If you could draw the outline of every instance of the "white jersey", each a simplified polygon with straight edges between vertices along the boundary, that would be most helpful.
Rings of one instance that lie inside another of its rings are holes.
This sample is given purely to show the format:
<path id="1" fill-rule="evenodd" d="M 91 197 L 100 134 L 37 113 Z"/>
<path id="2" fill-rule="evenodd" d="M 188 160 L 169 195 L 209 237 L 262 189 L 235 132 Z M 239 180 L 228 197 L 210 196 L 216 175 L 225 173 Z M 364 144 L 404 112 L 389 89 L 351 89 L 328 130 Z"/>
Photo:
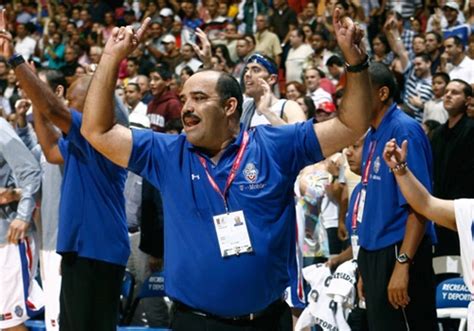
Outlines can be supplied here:
<path id="1" fill-rule="evenodd" d="M 455 216 L 459 239 L 461 252 L 461 259 L 463 271 L 463 278 L 466 285 L 471 293 L 471 301 L 468 310 L 468 331 L 474 331 L 474 303 L 473 299 L 474 293 L 474 280 L 473 276 L 474 262 L 474 199 L 460 199 L 454 201 Z"/>
<path id="2" fill-rule="evenodd" d="M 330 291 L 333 276 L 336 276 L 335 282 L 335 286 L 341 285 L 340 281 L 347 282 L 342 278 L 352 279 L 355 284 L 354 271 L 349 271 L 352 267 L 353 262 L 349 261 L 339 267 L 332 276 L 330 270 L 325 264 L 312 265 L 303 269 L 303 275 L 305 279 L 311 286 L 311 290 L 308 296 L 308 305 L 303 312 L 297 322 L 294 330 L 301 330 L 306 327 L 312 326 L 316 324 L 320 326 L 323 330 L 329 330 L 350 331 L 350 328 L 346 321 L 347 314 L 351 310 L 347 309 L 353 305 L 345 300 L 352 296 L 352 302 L 354 295 L 349 294 L 346 298 L 341 295 L 342 291 Z M 351 286 L 352 280 L 345 284 Z M 342 267 L 341 271 L 337 270 Z"/>
<path id="3" fill-rule="evenodd" d="M 256 110 L 254 114 L 252 117 L 250 125 L 251 128 L 261 125 L 269 125 L 270 123 L 266 117 L 262 114 L 259 114 Z M 284 107 L 286 103 L 287 99 L 279 99 L 277 102 L 270 107 L 270 111 L 276 115 L 277 117 L 282 118 L 283 116 Z"/>

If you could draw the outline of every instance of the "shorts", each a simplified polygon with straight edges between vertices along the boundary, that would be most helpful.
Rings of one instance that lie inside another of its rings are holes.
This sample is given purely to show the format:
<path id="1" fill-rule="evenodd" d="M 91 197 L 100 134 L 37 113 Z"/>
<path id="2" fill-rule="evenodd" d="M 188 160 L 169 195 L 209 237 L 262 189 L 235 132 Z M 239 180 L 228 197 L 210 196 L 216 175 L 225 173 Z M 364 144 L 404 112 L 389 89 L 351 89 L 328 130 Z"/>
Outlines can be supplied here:
<path id="1" fill-rule="evenodd" d="M 46 330 L 49 331 L 59 330 L 59 326 L 58 322 L 59 318 L 60 305 L 59 301 L 61 285 L 61 276 L 60 272 L 61 264 L 61 256 L 53 250 L 40 250 L 40 259 L 41 277 L 45 300 L 45 320 Z"/>
<path id="2" fill-rule="evenodd" d="M 0 247 L 0 329 L 5 329 L 20 325 L 33 316 L 40 312 L 43 307 L 44 298 L 42 290 L 34 279 L 37 263 L 37 254 L 35 254 L 35 245 L 32 237 L 27 237 L 18 244 L 7 244 Z"/>

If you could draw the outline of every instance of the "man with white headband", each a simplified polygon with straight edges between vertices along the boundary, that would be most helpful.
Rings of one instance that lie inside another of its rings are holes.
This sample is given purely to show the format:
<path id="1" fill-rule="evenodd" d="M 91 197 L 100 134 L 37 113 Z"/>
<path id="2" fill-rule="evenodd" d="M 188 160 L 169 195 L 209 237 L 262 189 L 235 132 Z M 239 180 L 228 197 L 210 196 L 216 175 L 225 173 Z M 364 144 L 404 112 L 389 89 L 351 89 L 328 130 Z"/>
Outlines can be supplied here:
<path id="1" fill-rule="evenodd" d="M 245 129 L 252 128 L 258 125 L 265 125 L 269 124 L 275 126 L 305 121 L 306 117 L 300 106 L 294 101 L 283 99 L 278 99 L 272 92 L 272 88 L 278 81 L 278 70 L 276 64 L 269 58 L 259 53 L 256 53 L 250 56 L 244 69 L 243 82 L 244 80 L 246 95 L 251 98 L 244 102 L 241 120 Z"/>

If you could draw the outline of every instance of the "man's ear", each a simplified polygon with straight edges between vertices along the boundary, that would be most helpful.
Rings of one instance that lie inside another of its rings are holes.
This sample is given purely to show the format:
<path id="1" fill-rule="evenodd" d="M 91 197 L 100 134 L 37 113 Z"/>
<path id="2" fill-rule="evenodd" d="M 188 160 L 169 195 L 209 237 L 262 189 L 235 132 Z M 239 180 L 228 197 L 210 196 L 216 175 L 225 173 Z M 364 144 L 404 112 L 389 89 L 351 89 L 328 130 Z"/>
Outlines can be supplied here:
<path id="1" fill-rule="evenodd" d="M 237 107 L 238 103 L 237 99 L 235 97 L 231 97 L 227 99 L 224 104 L 224 108 L 226 115 L 230 117 L 232 115 L 237 111 Z"/>
<path id="2" fill-rule="evenodd" d="M 278 81 L 278 76 L 275 74 L 271 74 L 267 80 L 267 82 L 270 86 L 270 88 L 273 88 L 273 85 L 277 83 Z"/>
<path id="3" fill-rule="evenodd" d="M 64 87 L 62 85 L 58 85 L 56 88 L 55 93 L 58 97 L 63 98 L 64 96 Z"/>
<path id="4" fill-rule="evenodd" d="M 380 88 L 379 89 L 379 97 L 381 101 L 382 102 L 386 102 L 389 98 L 389 94 L 390 92 L 388 87 L 384 86 Z"/>

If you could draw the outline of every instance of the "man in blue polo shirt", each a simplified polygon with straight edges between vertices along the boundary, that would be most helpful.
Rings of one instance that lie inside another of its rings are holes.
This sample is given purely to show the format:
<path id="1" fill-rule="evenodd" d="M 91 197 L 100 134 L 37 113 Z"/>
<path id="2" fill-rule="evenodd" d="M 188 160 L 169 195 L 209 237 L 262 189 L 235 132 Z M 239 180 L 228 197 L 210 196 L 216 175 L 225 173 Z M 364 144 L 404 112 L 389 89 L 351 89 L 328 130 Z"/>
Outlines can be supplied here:
<path id="1" fill-rule="evenodd" d="M 66 95 L 68 106 L 55 93 L 48 85 L 41 80 L 20 55 L 12 55 L 11 35 L 5 29 L 5 9 L 0 14 L 0 54 L 8 58 L 23 89 L 33 103 L 35 129 L 41 146 L 48 163 L 64 164 L 64 171 L 59 212 L 57 252 L 63 256 L 61 264 L 60 325 L 61 330 L 116 330 L 119 300 L 123 275 L 130 251 L 127 231 L 123 191 L 126 174 L 124 169 L 114 164 L 97 152 L 80 134 L 80 128 L 85 97 L 91 80 L 90 76 L 79 78 L 71 85 Z M 127 113 L 124 108 L 116 111 L 123 117 L 116 117 L 123 125 L 127 125 Z M 65 136 L 61 137 L 53 125 L 59 128 Z M 113 99 L 111 105 L 114 110 Z"/>
<path id="2" fill-rule="evenodd" d="M 426 187 L 431 187 L 431 174 L 432 157 L 429 142 L 421 127 L 417 122 L 401 111 L 393 101 L 396 85 L 392 74 L 385 65 L 374 63 L 369 70 L 373 91 L 374 118 L 364 144 L 362 169 L 362 182 L 357 219 L 360 223 L 357 227 L 360 247 L 358 261 L 366 299 L 369 330 L 437 330 L 434 294 L 434 278 L 431 263 L 431 251 L 434 235 L 432 224 L 421 216 L 412 211 L 397 186 L 394 176 L 383 161 L 384 144 L 394 136 L 398 141 L 408 140 L 411 146 L 416 146 L 416 152 L 408 155 L 411 170 Z"/>
<path id="3" fill-rule="evenodd" d="M 368 127 L 370 119 L 370 100 L 367 55 L 360 46 L 362 34 L 349 18 L 341 19 L 339 10 L 335 10 L 334 24 L 338 42 L 348 63 L 348 91 L 352 98 L 350 108 L 345 99 L 338 118 L 319 124 L 308 122 L 278 127 L 260 126 L 249 132 L 240 129 L 239 122 L 242 109 L 242 94 L 238 82 L 228 74 L 210 70 L 199 72 L 189 78 L 185 84 L 181 96 L 184 101 L 182 120 L 186 135 L 167 135 L 130 129 L 114 124 L 111 103 L 115 83 L 120 62 L 136 47 L 144 32 L 149 20 L 135 33 L 131 27 L 116 28 L 105 47 L 103 55 L 87 95 L 81 132 L 94 147 L 118 165 L 125 166 L 144 177 L 162 191 L 165 220 L 165 252 L 164 265 L 167 293 L 176 303 L 177 308 L 172 325 L 174 330 L 292 330 L 289 308 L 280 299 L 289 282 L 288 265 L 295 242 L 295 221 L 293 191 L 293 182 L 302 168 L 332 154 L 360 137 Z"/>

